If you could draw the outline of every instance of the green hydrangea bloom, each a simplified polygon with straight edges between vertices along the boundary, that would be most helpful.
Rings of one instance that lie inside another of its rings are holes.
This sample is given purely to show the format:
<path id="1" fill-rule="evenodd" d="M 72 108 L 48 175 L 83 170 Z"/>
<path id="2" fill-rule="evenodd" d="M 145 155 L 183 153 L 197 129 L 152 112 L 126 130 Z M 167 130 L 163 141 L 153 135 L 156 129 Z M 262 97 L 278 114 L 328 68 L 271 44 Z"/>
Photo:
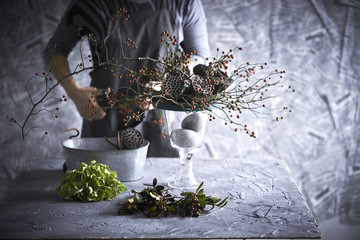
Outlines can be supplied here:
<path id="1" fill-rule="evenodd" d="M 56 188 L 56 192 L 58 193 L 60 197 L 66 200 L 71 201 L 79 200 L 85 202 L 89 202 L 106 200 L 110 200 L 116 197 L 120 193 L 126 190 L 126 188 L 121 182 L 116 179 L 117 175 L 116 171 L 111 171 L 107 165 L 98 163 L 94 160 L 88 165 L 82 162 L 78 170 L 70 170 L 66 172 L 66 177 L 61 180 L 61 184 Z"/>

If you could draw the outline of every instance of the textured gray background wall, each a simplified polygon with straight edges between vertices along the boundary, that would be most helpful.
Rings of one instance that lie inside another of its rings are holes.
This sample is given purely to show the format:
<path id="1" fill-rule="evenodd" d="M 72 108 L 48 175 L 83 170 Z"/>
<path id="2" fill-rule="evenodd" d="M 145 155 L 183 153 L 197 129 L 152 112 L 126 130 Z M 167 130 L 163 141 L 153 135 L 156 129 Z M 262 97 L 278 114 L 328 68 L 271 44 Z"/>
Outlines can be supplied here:
<path id="1" fill-rule="evenodd" d="M 208 20 L 208 30 L 211 48 L 215 54 L 216 47 L 226 51 L 231 47 L 240 46 L 244 49 L 237 59 L 238 63 L 249 61 L 263 62 L 267 61 L 272 68 L 286 69 L 286 77 L 296 89 L 297 93 L 290 96 L 287 100 L 293 111 L 283 122 L 275 123 L 261 120 L 248 116 L 251 125 L 259 137 L 255 139 L 225 129 L 216 121 L 209 124 L 206 142 L 207 156 L 216 159 L 227 157 L 240 157 L 254 159 L 265 156 L 280 157 L 286 159 L 299 187 L 304 194 L 324 233 L 324 239 L 360 239 L 360 233 L 360 123 L 360 0 L 278 0 L 274 1 L 262 0 L 202 0 Z M 47 70 L 42 61 L 41 53 L 47 41 L 50 37 L 69 1 L 57 1 L 35 0 L 30 1 L 10 0 L 1 0 L 0 21 L 0 44 L 1 114 L 0 197 L 19 170 L 30 167 L 37 159 L 47 157 L 62 157 L 61 142 L 68 138 L 68 133 L 62 133 L 63 129 L 74 127 L 80 128 L 81 120 L 71 102 L 54 105 L 48 104 L 49 108 L 60 107 L 58 121 L 46 115 L 36 120 L 50 133 L 46 137 L 39 129 L 31 133 L 25 142 L 21 140 L 20 131 L 5 118 L 8 114 L 21 120 L 31 106 L 23 84 L 37 72 L 41 73 Z M 70 56 L 70 61 L 74 66 L 78 61 L 79 44 Z M 76 77 L 81 84 L 88 85 L 89 79 L 85 73 Z M 34 84 L 30 89 L 35 93 L 45 86 Z M 62 97 L 63 91 L 59 88 L 55 94 Z"/>

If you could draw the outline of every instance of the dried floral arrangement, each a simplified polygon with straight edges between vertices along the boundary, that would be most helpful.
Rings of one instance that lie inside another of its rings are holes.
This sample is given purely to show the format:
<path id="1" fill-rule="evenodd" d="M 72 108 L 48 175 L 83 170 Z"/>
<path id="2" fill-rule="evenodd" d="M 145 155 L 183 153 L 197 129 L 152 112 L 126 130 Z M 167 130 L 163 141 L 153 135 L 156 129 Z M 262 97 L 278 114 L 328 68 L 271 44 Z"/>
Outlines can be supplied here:
<path id="1" fill-rule="evenodd" d="M 134 59 L 125 57 L 128 51 L 136 51 L 136 43 L 127 37 L 125 44 L 119 39 L 123 53 L 123 59 L 108 59 L 102 62 L 98 58 L 98 65 L 88 66 L 92 59 L 99 56 L 84 56 L 80 51 L 81 61 L 70 75 L 64 76 L 58 81 L 52 80 L 51 74 L 58 74 L 56 69 L 50 70 L 41 74 L 37 73 L 27 81 L 25 86 L 32 106 L 24 121 L 20 122 L 12 116 L 7 117 L 20 128 L 23 139 L 35 128 L 39 128 L 47 135 L 48 133 L 42 125 L 28 127 L 30 118 L 43 112 L 48 113 L 51 118 L 58 118 L 57 112 L 60 108 L 50 109 L 42 107 L 45 103 L 52 100 L 66 102 L 66 96 L 57 97 L 52 94 L 54 89 L 60 85 L 61 80 L 84 71 L 88 71 L 100 66 L 106 66 L 114 77 L 130 79 L 132 85 L 123 89 L 102 89 L 101 94 L 94 94 L 85 108 L 91 108 L 96 101 L 104 110 L 115 108 L 120 112 L 126 114 L 124 121 L 128 122 L 134 120 L 141 121 L 147 109 L 160 108 L 164 105 L 173 105 L 186 111 L 208 111 L 209 120 L 222 119 L 226 125 L 236 132 L 243 132 L 252 137 L 257 137 L 242 120 L 241 115 L 246 111 L 251 112 L 257 116 L 275 120 L 281 120 L 283 111 L 292 111 L 285 106 L 275 109 L 268 107 L 267 103 L 272 99 L 286 93 L 295 91 L 289 84 L 285 85 L 284 77 L 285 71 L 276 69 L 261 76 L 268 63 L 253 63 L 247 62 L 233 68 L 232 64 L 237 54 L 243 48 L 237 47 L 222 52 L 218 49 L 215 57 L 206 58 L 207 65 L 198 64 L 190 71 L 189 62 L 196 53 L 186 53 L 181 50 L 174 51 L 174 47 L 178 44 L 177 36 L 173 36 L 165 30 L 159 37 L 167 51 L 167 55 L 155 59 L 145 56 Z M 128 68 L 121 64 L 121 61 L 141 61 L 147 60 L 153 63 L 151 67 L 145 66 L 137 71 Z M 41 81 L 44 85 L 44 90 L 36 101 L 27 86 L 35 81 Z M 119 9 L 115 14 L 112 20 L 117 22 L 120 36 L 120 26 L 130 19 L 126 9 Z M 91 44 L 102 45 L 106 48 L 106 40 L 100 42 L 90 33 L 86 38 Z M 135 105 L 144 111 L 131 112 L 131 107 Z M 118 94 L 119 90 L 130 94 Z"/>

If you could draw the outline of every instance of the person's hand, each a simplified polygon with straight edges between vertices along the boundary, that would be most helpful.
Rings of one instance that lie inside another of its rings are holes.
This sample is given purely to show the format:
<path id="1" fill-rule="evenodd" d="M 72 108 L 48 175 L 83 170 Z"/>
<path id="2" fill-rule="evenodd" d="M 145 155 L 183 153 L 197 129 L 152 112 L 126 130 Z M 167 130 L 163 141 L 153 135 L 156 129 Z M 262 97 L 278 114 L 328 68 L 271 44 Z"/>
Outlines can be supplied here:
<path id="1" fill-rule="evenodd" d="M 102 109 L 96 101 L 96 95 L 100 93 L 100 90 L 96 88 L 92 87 L 79 87 L 74 89 L 73 89 L 68 93 L 70 98 L 72 99 L 76 106 L 79 113 L 84 119 L 89 121 L 102 119 L 106 116 L 106 112 Z"/>
<path id="2" fill-rule="evenodd" d="M 81 87 L 75 80 L 72 75 L 74 74 L 70 70 L 68 62 L 66 57 L 62 55 L 56 55 L 48 62 L 49 66 L 53 71 L 53 75 L 60 83 L 64 88 L 70 98 L 72 99 L 76 106 L 79 113 L 84 119 L 89 121 L 102 119 L 106 116 L 106 112 L 100 107 L 96 101 L 96 95 L 101 91 L 96 88 L 92 87 Z M 67 75 L 69 77 L 62 78 Z"/>

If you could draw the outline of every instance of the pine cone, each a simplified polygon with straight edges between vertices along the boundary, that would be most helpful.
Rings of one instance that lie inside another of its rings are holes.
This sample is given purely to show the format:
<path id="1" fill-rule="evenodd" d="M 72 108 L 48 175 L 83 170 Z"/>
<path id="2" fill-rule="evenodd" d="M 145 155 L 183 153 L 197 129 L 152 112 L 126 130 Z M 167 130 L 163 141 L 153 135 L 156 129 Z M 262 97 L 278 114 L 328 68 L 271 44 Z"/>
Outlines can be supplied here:
<path id="1" fill-rule="evenodd" d="M 125 128 L 121 133 L 121 140 L 124 145 L 129 149 L 134 149 L 138 148 L 142 145 L 144 140 L 140 132 L 137 130 L 133 128 Z"/>

